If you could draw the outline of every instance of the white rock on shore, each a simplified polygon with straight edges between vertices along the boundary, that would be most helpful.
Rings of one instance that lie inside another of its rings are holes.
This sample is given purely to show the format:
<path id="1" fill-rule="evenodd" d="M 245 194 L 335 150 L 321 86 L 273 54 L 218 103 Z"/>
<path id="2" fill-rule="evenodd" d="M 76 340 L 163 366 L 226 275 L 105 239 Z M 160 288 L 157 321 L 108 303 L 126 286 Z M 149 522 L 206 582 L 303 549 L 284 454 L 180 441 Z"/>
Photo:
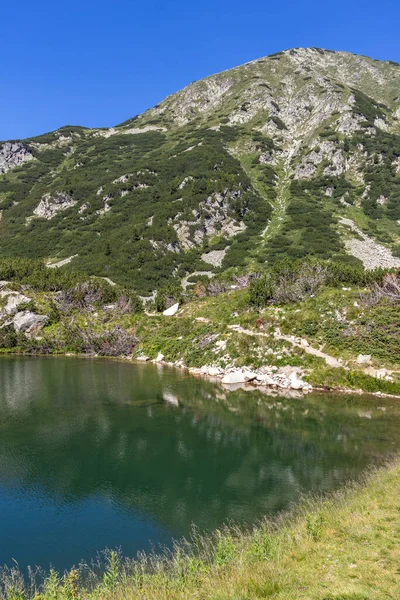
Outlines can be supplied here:
<path id="1" fill-rule="evenodd" d="M 200 369 L 200 373 L 215 377 L 216 377 L 222 374 L 224 372 L 218 367 L 209 366 L 205 366 Z"/>
<path id="2" fill-rule="evenodd" d="M 191 367 L 187 370 L 194 376 L 206 376 L 220 379 L 222 384 L 232 389 L 236 389 L 241 386 L 245 389 L 254 389 L 255 387 L 266 388 L 271 388 L 274 390 L 289 391 L 302 393 L 312 391 L 312 386 L 308 383 L 303 381 L 300 376 L 302 371 L 296 367 L 292 367 L 288 365 L 279 369 L 275 366 L 264 366 L 254 371 L 244 368 L 229 367 L 225 369 L 221 367 L 213 365 L 205 365 L 201 367 Z M 165 363 L 163 355 L 161 353 L 153 362 L 168 364 L 174 366 L 184 368 L 185 366 L 182 360 L 172 363 Z"/>
<path id="3" fill-rule="evenodd" d="M 249 371 L 244 371 L 240 370 L 229 373 L 226 373 L 223 378 L 222 381 L 223 384 L 234 384 L 250 382 L 256 379 L 257 374 Z"/>

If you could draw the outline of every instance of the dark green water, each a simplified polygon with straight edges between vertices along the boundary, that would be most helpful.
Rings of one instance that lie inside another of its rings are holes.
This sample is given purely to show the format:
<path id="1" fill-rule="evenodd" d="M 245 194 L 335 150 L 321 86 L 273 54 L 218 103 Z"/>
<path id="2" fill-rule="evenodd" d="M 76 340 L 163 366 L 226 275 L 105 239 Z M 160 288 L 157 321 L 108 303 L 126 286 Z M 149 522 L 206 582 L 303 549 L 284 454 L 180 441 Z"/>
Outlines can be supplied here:
<path id="1" fill-rule="evenodd" d="M 180 372 L 150 365 L 132 365 L 110 361 L 67 358 L 5 358 L 0 358 L 0 563 L 12 564 L 14 558 L 25 569 L 27 564 L 68 568 L 81 559 L 89 559 L 106 547 L 120 547 L 127 556 L 151 547 L 150 542 L 170 544 L 171 538 L 189 534 L 192 522 L 203 529 L 213 529 L 230 520 L 249 525 L 265 514 L 273 515 L 297 500 L 302 493 L 336 489 L 347 480 L 355 477 L 367 466 L 398 450 L 400 446 L 400 403 L 370 397 L 311 395 L 302 400 L 267 397 L 258 392 L 225 393 L 220 386 L 192 378 Z"/>

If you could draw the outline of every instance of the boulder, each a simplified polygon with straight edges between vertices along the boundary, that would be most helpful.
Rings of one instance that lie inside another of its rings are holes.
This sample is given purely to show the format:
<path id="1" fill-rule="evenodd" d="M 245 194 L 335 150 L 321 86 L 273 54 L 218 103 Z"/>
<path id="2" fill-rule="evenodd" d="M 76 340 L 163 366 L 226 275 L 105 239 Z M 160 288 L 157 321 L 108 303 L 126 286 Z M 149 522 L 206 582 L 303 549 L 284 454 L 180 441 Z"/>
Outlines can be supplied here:
<path id="1" fill-rule="evenodd" d="M 149 361 L 149 357 L 145 355 L 141 355 L 137 357 L 136 356 L 136 360 L 141 362 L 145 362 Z"/>
<path id="2" fill-rule="evenodd" d="M 269 386 L 273 386 L 277 384 L 277 381 L 269 375 L 267 374 L 262 374 L 257 376 L 257 382 L 261 383 L 260 384 L 260 385 Z"/>
<path id="3" fill-rule="evenodd" d="M 38 315 L 34 313 L 27 311 L 17 312 L 13 320 L 14 328 L 16 332 L 23 332 L 30 333 L 34 331 L 38 331 L 48 319 L 48 316 L 44 315 Z"/>
<path id="4" fill-rule="evenodd" d="M 31 299 L 24 295 L 17 292 L 9 291 L 0 291 L 0 297 L 6 297 L 7 301 L 5 307 L 1 312 L 4 315 L 10 315 L 16 312 L 19 305 L 29 302 Z"/>
<path id="5" fill-rule="evenodd" d="M 357 356 L 356 363 L 359 364 L 366 364 L 370 363 L 371 359 L 371 355 L 364 355 L 360 354 Z"/>
<path id="6" fill-rule="evenodd" d="M 220 375 L 220 369 L 217 367 L 212 367 L 212 366 L 207 369 L 207 374 L 210 376 L 216 376 Z"/>
<path id="7" fill-rule="evenodd" d="M 165 357 L 164 356 L 161 352 L 159 352 L 155 360 L 155 362 L 159 363 L 163 361 Z"/>
<path id="8" fill-rule="evenodd" d="M 177 303 L 175 304 L 163 311 L 163 315 L 166 316 L 173 316 L 178 312 L 179 308 L 179 303 Z"/>
<path id="9" fill-rule="evenodd" d="M 257 378 L 257 374 L 249 371 L 243 371 L 239 370 L 234 372 L 225 374 L 222 380 L 222 383 L 229 384 L 236 384 L 250 382 Z"/>
<path id="10" fill-rule="evenodd" d="M 291 389 L 297 390 L 301 390 L 305 387 L 305 383 L 302 380 L 298 379 L 297 374 L 294 372 L 290 374 L 289 379 L 289 384 Z"/>

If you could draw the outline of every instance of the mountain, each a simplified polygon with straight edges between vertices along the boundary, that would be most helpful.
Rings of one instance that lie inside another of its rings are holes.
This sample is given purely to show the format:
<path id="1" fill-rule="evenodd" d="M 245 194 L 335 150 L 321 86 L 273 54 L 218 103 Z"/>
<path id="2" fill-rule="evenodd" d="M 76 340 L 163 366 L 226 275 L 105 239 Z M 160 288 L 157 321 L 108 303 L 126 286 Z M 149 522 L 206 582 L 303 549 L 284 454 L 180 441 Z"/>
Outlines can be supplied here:
<path id="1" fill-rule="evenodd" d="M 365 264 L 365 268 L 400 266 L 400 64 L 314 48 L 283 51 L 193 83 L 142 114 L 110 129 L 90 129 L 71 125 L 34 138 L 0 143 L 0 256 L 39 257 L 61 265 L 134 285 L 144 295 L 168 283 L 190 283 L 190 274 L 212 274 L 234 267 L 240 270 L 256 268 L 283 258 L 312 256 Z"/>

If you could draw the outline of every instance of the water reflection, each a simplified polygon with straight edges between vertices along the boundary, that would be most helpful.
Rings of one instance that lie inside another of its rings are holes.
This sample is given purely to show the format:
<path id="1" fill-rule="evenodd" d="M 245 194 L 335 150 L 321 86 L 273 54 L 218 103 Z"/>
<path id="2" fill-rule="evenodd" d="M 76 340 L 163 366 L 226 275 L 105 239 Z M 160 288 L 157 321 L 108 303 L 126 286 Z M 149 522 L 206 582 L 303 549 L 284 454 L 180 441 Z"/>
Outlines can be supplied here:
<path id="1" fill-rule="evenodd" d="M 400 436 L 398 403 L 371 398 L 312 395 L 300 400 L 267 397 L 258 392 L 225 393 L 219 385 L 191 378 L 183 373 L 148 365 L 132 365 L 110 361 L 57 358 L 1 358 L 0 363 L 0 522 L 2 534 L 0 545 L 0 562 L 10 562 L 12 556 L 23 563 L 49 564 L 51 560 L 59 567 L 65 567 L 107 546 L 122 545 L 124 552 L 132 554 L 148 545 L 148 540 L 168 542 L 171 537 L 188 533 L 193 522 L 203 529 L 214 528 L 229 519 L 249 524 L 264 514 L 273 514 L 285 508 L 303 492 L 335 489 L 347 478 L 355 476 L 368 464 L 398 449 Z"/>

